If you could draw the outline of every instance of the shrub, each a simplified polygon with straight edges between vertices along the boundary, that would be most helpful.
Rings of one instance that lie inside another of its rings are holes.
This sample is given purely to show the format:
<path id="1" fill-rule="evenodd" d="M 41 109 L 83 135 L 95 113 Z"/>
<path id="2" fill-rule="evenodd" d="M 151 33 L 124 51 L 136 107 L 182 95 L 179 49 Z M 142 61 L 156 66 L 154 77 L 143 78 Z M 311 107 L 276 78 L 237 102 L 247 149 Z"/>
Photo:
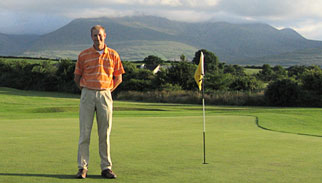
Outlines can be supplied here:
<path id="1" fill-rule="evenodd" d="M 269 84 L 265 93 L 265 97 L 270 105 L 279 106 L 297 106 L 299 103 L 299 99 L 301 94 L 301 89 L 297 82 L 294 81 L 290 79 L 281 79 L 283 80 L 278 80 Z"/>
<path id="2" fill-rule="evenodd" d="M 302 77 L 303 89 L 311 91 L 318 94 L 318 95 L 322 95 L 322 71 L 320 68 L 316 67 L 311 70 L 306 71 Z"/>
<path id="3" fill-rule="evenodd" d="M 310 107 L 322 107 L 322 99 L 321 95 L 316 94 L 316 92 L 314 92 L 307 90 L 303 90 L 301 94 L 301 97 L 299 98 L 299 102 L 301 106 Z"/>
<path id="4" fill-rule="evenodd" d="M 240 77 L 236 77 L 234 81 L 232 82 L 230 86 L 230 90 L 245 91 L 252 91 L 260 89 L 262 89 L 264 84 L 263 83 L 263 82 L 258 80 L 253 76 L 242 76 Z"/>
<path id="5" fill-rule="evenodd" d="M 213 91 L 213 90 L 228 91 L 231 84 L 232 84 L 234 77 L 229 73 L 224 74 L 214 73 L 208 73 L 205 77 L 205 89 L 208 90 L 210 90 L 209 89 Z"/>

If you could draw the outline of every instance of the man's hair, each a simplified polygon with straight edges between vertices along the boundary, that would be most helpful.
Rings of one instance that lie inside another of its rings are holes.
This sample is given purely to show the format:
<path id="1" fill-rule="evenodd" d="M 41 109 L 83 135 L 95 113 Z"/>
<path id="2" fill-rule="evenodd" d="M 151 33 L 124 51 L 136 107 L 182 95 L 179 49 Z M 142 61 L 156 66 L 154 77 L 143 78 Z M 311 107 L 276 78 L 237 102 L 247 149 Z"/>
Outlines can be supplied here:
<path id="1" fill-rule="evenodd" d="M 103 26 L 99 25 L 96 25 L 92 27 L 91 30 L 91 36 L 94 29 L 95 30 L 101 30 L 101 28 L 104 32 L 105 33 L 106 33 L 105 28 Z"/>

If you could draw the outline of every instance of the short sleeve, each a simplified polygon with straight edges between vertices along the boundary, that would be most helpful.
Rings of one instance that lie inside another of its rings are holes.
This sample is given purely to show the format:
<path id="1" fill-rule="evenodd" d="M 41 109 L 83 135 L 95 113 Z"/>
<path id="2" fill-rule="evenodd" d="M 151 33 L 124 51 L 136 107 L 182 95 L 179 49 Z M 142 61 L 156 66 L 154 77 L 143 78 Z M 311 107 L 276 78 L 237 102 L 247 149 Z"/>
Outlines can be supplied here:
<path id="1" fill-rule="evenodd" d="M 114 57 L 114 71 L 113 75 L 116 76 L 122 74 L 126 73 L 125 72 L 120 58 L 118 54 L 117 53 L 113 53 L 115 54 Z"/>
<path id="2" fill-rule="evenodd" d="M 82 75 L 83 73 L 83 69 L 82 62 L 80 56 L 78 56 L 78 59 L 76 63 L 75 68 L 74 74 L 77 75 Z"/>

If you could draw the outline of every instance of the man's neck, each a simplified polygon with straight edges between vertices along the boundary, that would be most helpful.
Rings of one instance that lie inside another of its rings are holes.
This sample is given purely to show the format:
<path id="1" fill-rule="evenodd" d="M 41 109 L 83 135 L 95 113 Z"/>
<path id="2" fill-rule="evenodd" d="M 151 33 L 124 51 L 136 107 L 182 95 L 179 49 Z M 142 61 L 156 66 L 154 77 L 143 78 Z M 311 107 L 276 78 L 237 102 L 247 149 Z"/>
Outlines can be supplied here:
<path id="1" fill-rule="evenodd" d="M 97 45 L 99 46 L 94 45 L 93 47 L 98 51 L 100 51 L 104 50 L 105 46 L 106 45 Z"/>

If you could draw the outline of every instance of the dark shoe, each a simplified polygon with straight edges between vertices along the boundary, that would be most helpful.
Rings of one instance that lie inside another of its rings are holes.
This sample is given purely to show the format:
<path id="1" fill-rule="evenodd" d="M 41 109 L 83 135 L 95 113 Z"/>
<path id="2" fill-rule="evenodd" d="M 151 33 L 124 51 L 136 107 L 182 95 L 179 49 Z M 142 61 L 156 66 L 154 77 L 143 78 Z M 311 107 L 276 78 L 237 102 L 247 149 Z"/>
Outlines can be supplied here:
<path id="1" fill-rule="evenodd" d="M 87 176 L 87 169 L 79 169 L 77 175 L 76 173 L 76 178 L 85 179 Z"/>
<path id="2" fill-rule="evenodd" d="M 109 179 L 115 179 L 117 177 L 115 173 L 111 170 L 109 169 L 105 169 L 107 170 L 103 170 L 101 173 L 102 176 Z"/>

